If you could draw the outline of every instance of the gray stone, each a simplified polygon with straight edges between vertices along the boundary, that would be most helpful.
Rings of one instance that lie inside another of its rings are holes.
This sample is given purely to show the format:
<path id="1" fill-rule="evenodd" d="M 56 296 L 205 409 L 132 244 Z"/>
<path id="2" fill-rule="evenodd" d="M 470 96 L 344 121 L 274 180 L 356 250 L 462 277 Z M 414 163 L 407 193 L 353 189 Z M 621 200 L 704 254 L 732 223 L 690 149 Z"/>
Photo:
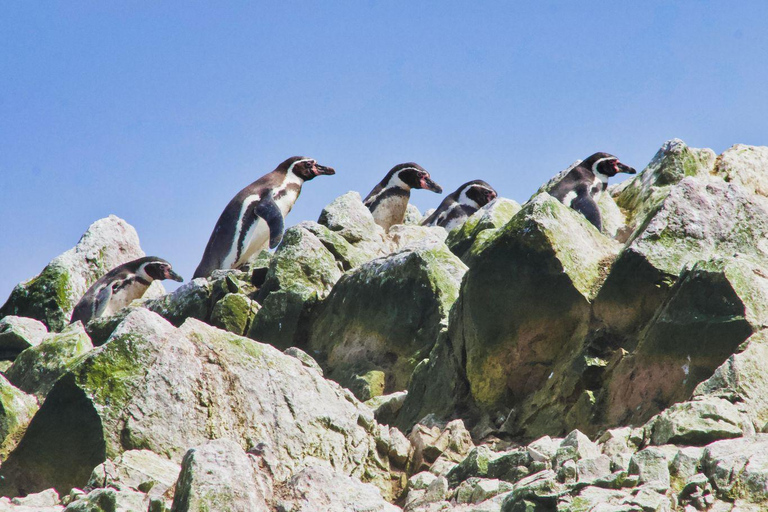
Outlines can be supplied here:
<path id="1" fill-rule="evenodd" d="M 590 482 L 607 476 L 611 474 L 611 458 L 606 455 L 601 455 L 597 457 L 582 459 L 577 462 L 578 474 L 579 481 L 584 482 Z"/>
<path id="2" fill-rule="evenodd" d="M 205 321 L 209 318 L 211 310 L 211 299 L 213 287 L 210 280 L 203 278 L 198 278 L 185 283 L 171 293 L 159 298 L 145 301 L 144 306 L 149 310 L 158 314 L 176 326 L 180 326 L 187 318 L 194 318 Z"/>
<path id="3" fill-rule="evenodd" d="M 276 502 L 276 510 L 287 512 L 396 512 L 401 509 L 385 501 L 374 486 L 363 483 L 356 479 L 320 466 L 314 466 L 304 469 L 278 489 L 275 494 L 280 497 Z"/>
<path id="4" fill-rule="evenodd" d="M 38 409 L 38 403 L 35 397 L 16 388 L 2 375 L 0 375 L 0 457 L 5 458 L 8 452 L 14 448 Z"/>
<path id="5" fill-rule="evenodd" d="M 38 493 L 28 495 L 22 498 L 13 498 L 11 502 L 15 505 L 20 505 L 26 507 L 54 507 L 60 504 L 60 499 L 58 494 L 55 489 L 49 489 Z"/>
<path id="6" fill-rule="evenodd" d="M 768 146 L 752 146 L 741 144 L 736 144 L 718 156 L 712 174 L 721 177 L 727 182 L 737 183 L 755 194 L 768 197 Z"/>
<path id="7" fill-rule="evenodd" d="M 128 490 L 119 490 L 108 488 L 100 488 L 92 491 L 85 496 L 72 502 L 65 508 L 65 512 L 135 512 L 148 510 L 151 500 L 144 494 L 139 492 Z"/>
<path id="8" fill-rule="evenodd" d="M 359 192 L 349 192 L 337 198 L 323 209 L 318 219 L 318 223 L 337 233 L 350 243 L 372 257 L 380 256 L 386 253 L 387 242 L 384 230 L 376 224 L 368 208 L 363 205 Z"/>
<path id="9" fill-rule="evenodd" d="M 632 457 L 629 467 L 629 474 L 633 474 L 638 475 L 640 484 L 646 484 L 656 489 L 666 491 L 670 486 L 670 474 L 668 466 L 668 462 L 664 452 L 658 448 L 653 447 L 641 450 L 635 453 Z"/>
<path id="10" fill-rule="evenodd" d="M 396 418 L 406 399 L 407 395 L 407 391 L 400 391 L 384 395 L 376 396 L 365 402 L 374 412 L 376 420 L 380 423 L 389 425 L 394 423 Z"/>
<path id="11" fill-rule="evenodd" d="M 702 460 L 702 469 L 719 495 L 726 497 L 730 500 L 737 499 L 744 499 L 753 503 L 765 502 L 768 498 L 768 434 L 758 434 L 754 437 L 718 441 L 709 445 L 705 448 Z"/>
<path id="12" fill-rule="evenodd" d="M 717 440 L 742 437 L 744 420 L 736 407 L 726 400 L 712 397 L 680 403 L 673 405 L 658 415 L 652 422 L 652 428 L 651 440 L 653 444 L 660 445 L 669 443 L 702 446 Z"/>
<path id="13" fill-rule="evenodd" d="M 111 487 L 120 490 L 132 490 L 145 493 L 153 498 L 161 498 L 172 494 L 181 469 L 179 464 L 148 450 L 129 450 L 124 452 L 115 459 L 106 461 L 94 469 L 87 483 L 87 488 Z"/>
<path id="14" fill-rule="evenodd" d="M 7 360 L 13 360 L 20 353 L 24 350 L 33 346 L 39 345 L 43 340 L 48 331 L 44 323 L 34 319 L 9 315 L 0 320 L 0 359 Z"/>
<path id="15" fill-rule="evenodd" d="M 247 333 L 253 318 L 260 306 L 244 294 L 240 293 L 229 293 L 215 304 L 211 313 L 210 325 L 241 335 Z"/>
<path id="16" fill-rule="evenodd" d="M 250 459 L 238 444 L 233 441 L 225 439 L 218 439 L 189 450 L 183 459 L 173 502 L 172 512 L 189 512 L 207 510 L 225 510 L 245 512 L 268 512 L 270 508 L 255 482 L 255 471 Z"/>
<path id="17" fill-rule="evenodd" d="M 323 371 L 317 361 L 308 354 L 302 350 L 296 347 L 288 347 L 283 353 L 297 359 L 306 367 L 314 370 L 323 375 Z"/>
<path id="18" fill-rule="evenodd" d="M 6 372 L 6 376 L 11 383 L 24 392 L 35 395 L 40 401 L 44 399 L 59 377 L 65 373 L 80 360 L 82 356 L 92 350 L 93 346 L 81 323 L 76 323 L 66 327 L 62 332 L 47 335 L 42 343 L 27 349 L 16 358 L 13 364 Z"/>

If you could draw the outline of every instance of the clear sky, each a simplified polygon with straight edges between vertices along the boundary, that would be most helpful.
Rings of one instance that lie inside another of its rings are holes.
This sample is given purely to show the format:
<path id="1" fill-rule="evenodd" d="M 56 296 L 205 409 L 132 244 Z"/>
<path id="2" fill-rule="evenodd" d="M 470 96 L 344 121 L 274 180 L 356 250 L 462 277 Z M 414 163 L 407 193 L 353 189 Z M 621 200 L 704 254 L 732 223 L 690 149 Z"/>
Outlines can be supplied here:
<path id="1" fill-rule="evenodd" d="M 737 142 L 768 146 L 768 1 L 518 2 L 354 1 L 326 2 L 2 2 L 0 10 L 0 301 L 4 302 L 13 285 L 38 273 L 49 260 L 73 246 L 90 223 L 113 212 L 137 228 L 145 252 L 168 259 L 189 280 L 221 210 L 235 193 L 291 155 L 306 155 L 337 169 L 337 175 L 308 182 L 287 224 L 316 219 L 323 205 L 350 189 L 366 194 L 395 163 L 417 161 L 449 192 L 470 179 L 486 179 L 504 196 L 523 202 L 548 178 L 574 161 L 597 151 L 611 152 L 628 164 L 642 169 L 665 140 L 676 136 L 697 147 L 710 147 L 719 153 Z M 411 199 L 422 211 L 439 203 L 438 194 L 416 190 Z"/>

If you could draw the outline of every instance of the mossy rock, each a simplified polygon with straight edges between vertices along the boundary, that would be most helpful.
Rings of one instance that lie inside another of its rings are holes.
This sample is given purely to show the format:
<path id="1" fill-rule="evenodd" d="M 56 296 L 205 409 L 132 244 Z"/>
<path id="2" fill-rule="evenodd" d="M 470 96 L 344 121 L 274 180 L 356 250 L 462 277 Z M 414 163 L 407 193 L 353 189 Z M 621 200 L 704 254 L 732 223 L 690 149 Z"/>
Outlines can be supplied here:
<path id="1" fill-rule="evenodd" d="M 458 228 L 451 231 L 448 236 L 446 243 L 453 253 L 460 257 L 465 263 L 469 263 L 469 254 L 479 235 L 486 230 L 500 228 L 510 220 L 521 208 L 517 202 L 504 198 L 498 198 L 479 209 L 472 215 Z"/>
<path id="2" fill-rule="evenodd" d="M 8 453 L 16 444 L 39 407 L 35 397 L 20 390 L 11 384 L 4 376 L 0 375 L 0 458 L 4 459 Z"/>
<path id="3" fill-rule="evenodd" d="M 259 309 L 259 305 L 244 294 L 238 293 L 228 293 L 214 305 L 210 323 L 214 326 L 241 335 L 246 333 L 254 316 Z"/>
<path id="4" fill-rule="evenodd" d="M 78 322 L 69 326 L 61 332 L 48 335 L 43 342 L 22 352 L 15 360 L 13 364 L 6 372 L 6 376 L 11 383 L 23 391 L 34 395 L 42 401 L 61 375 L 65 373 L 94 347 L 82 325 Z"/>
<path id="5" fill-rule="evenodd" d="M 41 343 L 48 331 L 43 323 L 32 318 L 20 317 L 10 315 L 0 319 L 0 360 L 14 360 L 19 353 L 26 349 Z"/>
<path id="6" fill-rule="evenodd" d="M 467 268 L 442 242 L 426 239 L 384 258 L 374 260 L 343 276 L 326 299 L 317 306 L 309 337 L 308 350 L 316 355 L 330 377 L 344 384 L 352 385 L 355 380 L 371 371 L 383 371 L 386 375 L 385 393 L 404 390 L 416 364 L 428 355 L 441 328 L 445 326 L 449 310 L 458 295 L 460 280 Z"/>

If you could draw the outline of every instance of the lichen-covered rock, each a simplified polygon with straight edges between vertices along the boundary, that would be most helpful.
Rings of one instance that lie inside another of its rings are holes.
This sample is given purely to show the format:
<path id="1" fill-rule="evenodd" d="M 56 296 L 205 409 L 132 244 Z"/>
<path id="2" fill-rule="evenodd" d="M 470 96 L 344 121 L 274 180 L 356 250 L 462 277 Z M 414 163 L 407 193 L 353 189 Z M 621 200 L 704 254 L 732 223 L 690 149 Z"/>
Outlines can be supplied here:
<path id="1" fill-rule="evenodd" d="M 0 458 L 4 459 L 6 455 L 15 445 L 38 409 L 38 403 L 35 397 L 24 392 L 13 386 L 4 376 L 0 374 Z"/>
<path id="2" fill-rule="evenodd" d="M 269 508 L 265 497 L 256 483 L 255 469 L 249 457 L 236 442 L 226 439 L 218 439 L 189 450 L 183 458 L 171 512 L 189 512 L 213 510 L 226 510 L 235 512 L 269 512 Z"/>
<path id="3" fill-rule="evenodd" d="M 710 377 L 752 333 L 768 323 L 768 277 L 768 268 L 757 264 L 749 257 L 740 257 L 717 259 L 697 263 L 689 270 L 684 271 L 651 321 L 639 335 L 639 341 L 633 352 L 618 363 L 604 386 L 605 418 L 610 425 L 626 422 L 641 423 L 670 405 L 687 399 L 700 382 Z"/>
<path id="4" fill-rule="evenodd" d="M 180 325 L 188 318 L 194 318 L 205 321 L 209 318 L 211 309 L 213 286 L 210 280 L 203 278 L 198 278 L 185 283 L 174 291 L 159 298 L 145 301 L 143 305 L 149 310 L 158 314 L 176 326 Z"/>
<path id="5" fill-rule="evenodd" d="M 10 315 L 24 316 L 40 320 L 52 330 L 59 331 L 68 324 L 72 310 L 85 292 L 96 280 L 113 268 L 129 261 L 145 256 L 140 247 L 138 235 L 133 227 L 118 217 L 112 215 L 94 222 L 80 239 L 75 247 L 55 258 L 47 265 L 39 275 L 16 286 L 7 301 L 0 309 L 0 318 Z"/>
<path id="6" fill-rule="evenodd" d="M 670 487 L 670 475 L 667 458 L 663 451 L 655 447 L 651 447 L 636 452 L 632 457 L 629 467 L 629 474 L 634 474 L 639 476 L 639 483 L 651 485 L 656 489 L 664 491 Z"/>
<path id="7" fill-rule="evenodd" d="M 464 222 L 461 227 L 452 230 L 447 239 L 446 243 L 453 253 L 460 257 L 465 263 L 469 262 L 469 253 L 481 233 L 487 230 L 498 229 L 508 222 L 522 207 L 516 202 L 502 197 L 496 199 L 479 209 Z"/>
<path id="8" fill-rule="evenodd" d="M 401 391 L 385 395 L 375 396 L 364 403 L 373 410 L 376 420 L 380 423 L 388 425 L 393 424 L 407 397 L 407 391 Z"/>
<path id="9" fill-rule="evenodd" d="M 748 193 L 743 187 L 707 178 L 686 177 L 666 193 L 665 199 L 652 213 L 642 227 L 637 230 L 617 259 L 597 297 L 593 308 L 596 322 L 611 342 L 631 351 L 638 331 L 647 323 L 664 300 L 682 270 L 697 261 L 732 256 L 737 253 L 753 257 L 758 261 L 765 261 L 768 254 L 768 244 L 763 242 L 768 235 L 768 204 L 761 198 Z"/>
<path id="10" fill-rule="evenodd" d="M 627 219 L 630 233 L 643 224 L 648 216 L 662 203 L 669 193 L 673 186 L 688 176 L 706 177 L 714 168 L 716 155 L 711 149 L 690 148 L 681 139 L 673 139 L 664 143 L 645 169 L 630 179 L 623 182 L 611 190 L 613 197 L 620 208 L 627 212 Z"/>
<path id="11" fill-rule="evenodd" d="M 385 230 L 376 224 L 370 211 L 363 204 L 358 192 L 350 191 L 336 199 L 323 209 L 318 219 L 318 223 L 339 234 L 352 245 L 373 257 L 385 254 L 387 244 Z"/>
<path id="12" fill-rule="evenodd" d="M 517 414 L 509 428 L 537 430 L 542 423 L 550 433 L 566 420 L 561 406 L 546 407 L 565 399 L 559 379 L 573 363 L 568 358 L 579 349 L 588 325 L 590 304 L 618 250 L 618 244 L 601 234 L 581 215 L 543 193 L 532 200 L 487 242 L 469 270 L 462 284 L 461 294 L 452 312 L 448 336 L 456 358 L 464 363 L 473 401 L 487 412 L 500 408 L 516 408 Z M 562 373 L 556 370 L 558 361 L 564 366 Z M 409 400 L 415 392 L 409 389 Z"/>
<path id="13" fill-rule="evenodd" d="M 323 225 L 313 222 L 301 222 L 298 226 L 303 228 L 315 235 L 334 257 L 343 271 L 346 271 L 356 267 L 378 255 L 378 251 L 374 253 L 369 253 L 355 246 L 349 242 L 340 234 Z"/>
<path id="14" fill-rule="evenodd" d="M 228 293 L 214 305 L 211 315 L 210 323 L 214 326 L 241 335 L 246 334 L 252 320 L 260 306 L 243 293 Z"/>
<path id="15" fill-rule="evenodd" d="M 169 460 L 149 450 L 127 450 L 113 460 L 108 460 L 96 467 L 93 471 L 85 487 L 91 489 L 108 487 L 120 490 L 131 490 L 147 494 L 150 498 L 167 499 L 173 494 L 175 485 L 180 472 L 180 465 Z"/>
<path id="16" fill-rule="evenodd" d="M 305 347 L 306 329 L 310 311 L 317 301 L 325 297 L 342 274 L 343 270 L 333 255 L 316 235 L 302 226 L 294 226 L 286 231 L 282 241 L 271 261 L 264 285 L 260 288 L 258 298 L 262 306 L 256 315 L 248 335 L 252 338 L 282 349 L 292 346 Z"/>
<path id="17" fill-rule="evenodd" d="M 2 494 L 16 495 L 21 488 L 30 491 L 52 487 L 62 492 L 84 485 L 95 466 L 126 451 L 148 449 L 178 463 L 188 447 L 202 444 L 211 439 L 230 438 L 246 450 L 258 445 L 270 449 L 277 461 L 272 469 L 277 480 L 285 480 L 312 460 L 326 460 L 340 471 L 377 483 L 387 494 L 392 492 L 386 456 L 378 456 L 375 438 L 376 425 L 372 412 L 338 387 L 292 357 L 283 354 L 271 347 L 209 326 L 191 318 L 177 329 L 155 314 L 141 308 L 127 317 L 104 345 L 94 350 L 57 382 L 19 444 L 0 468 Z"/>
<path id="18" fill-rule="evenodd" d="M 396 512 L 400 509 L 384 500 L 378 490 L 374 486 L 363 483 L 356 479 L 322 466 L 312 466 L 303 470 L 277 489 L 275 494 L 280 497 L 275 500 L 275 510 L 287 512 L 314 512 L 318 511 L 333 512 Z"/>
<path id="19" fill-rule="evenodd" d="M 653 444 L 660 445 L 671 443 L 685 445 L 705 445 L 718 440 L 740 437 L 744 434 L 744 419 L 734 405 L 724 399 L 712 397 L 708 397 L 704 399 L 688 401 L 672 405 L 652 420 L 651 425 L 651 440 Z"/>
<path id="20" fill-rule="evenodd" d="M 326 369 L 326 374 L 357 393 L 360 399 L 372 398 L 370 390 L 375 389 L 379 394 L 403 390 L 407 384 L 415 365 L 429 353 L 441 328 L 445 326 L 449 309 L 458 294 L 460 280 L 467 268 L 442 242 L 425 240 L 384 258 L 380 258 L 365 264 L 342 277 L 325 300 L 315 309 L 316 319 L 312 324 L 308 347 Z M 376 371 L 385 373 L 386 379 L 383 389 L 366 386 L 355 386 L 357 380 Z"/>
<path id="21" fill-rule="evenodd" d="M 110 488 L 99 488 L 92 491 L 85 496 L 72 502 L 65 508 L 65 512 L 134 512 L 148 510 L 154 512 L 158 509 L 150 508 L 151 500 L 143 493 L 130 490 L 118 490 Z"/>
<path id="22" fill-rule="evenodd" d="M 10 315 L 0 319 L 0 359 L 5 360 L 13 360 L 20 353 L 27 348 L 38 345 L 42 342 L 48 331 L 44 323 L 34 319 Z"/>
<path id="23" fill-rule="evenodd" d="M 755 194 L 768 197 L 768 146 L 752 146 L 741 144 L 736 144 L 717 157 L 712 174 L 722 178 L 727 182 L 737 183 Z"/>
<path id="24" fill-rule="evenodd" d="M 414 244 L 433 242 L 444 243 L 448 234 L 444 228 L 436 226 L 407 225 L 401 224 L 392 226 L 388 232 L 388 239 L 390 242 L 390 247 L 388 253 L 393 252 L 400 251 Z"/>
<path id="25" fill-rule="evenodd" d="M 410 202 L 407 206 L 404 220 L 403 225 L 419 225 L 424 217 L 416 206 L 411 203 Z"/>
<path id="26" fill-rule="evenodd" d="M 67 327 L 60 333 L 53 333 L 46 336 L 43 342 L 22 352 L 6 372 L 6 376 L 11 383 L 22 391 L 35 395 L 42 401 L 60 376 L 67 372 L 81 357 L 93 348 L 90 340 L 82 324 L 78 322 Z"/>
<path id="27" fill-rule="evenodd" d="M 757 504 L 764 504 L 768 499 L 768 434 L 759 434 L 754 437 L 720 441 L 710 444 L 705 448 L 702 463 L 702 470 L 709 478 L 719 497 L 732 501 L 738 499 Z"/>

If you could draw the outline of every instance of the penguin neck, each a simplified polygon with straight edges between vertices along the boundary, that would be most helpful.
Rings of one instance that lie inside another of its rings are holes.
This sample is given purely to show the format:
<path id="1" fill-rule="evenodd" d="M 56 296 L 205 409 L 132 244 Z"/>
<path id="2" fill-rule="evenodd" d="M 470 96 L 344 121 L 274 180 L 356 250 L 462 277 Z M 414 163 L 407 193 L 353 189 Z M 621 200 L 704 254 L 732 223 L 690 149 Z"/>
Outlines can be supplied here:
<path id="1" fill-rule="evenodd" d="M 480 205 L 474 200 L 470 198 L 467 194 L 468 189 L 464 189 L 459 196 L 458 203 L 478 209 L 480 208 Z"/>
<path id="2" fill-rule="evenodd" d="M 399 188 L 409 193 L 410 193 L 411 187 L 401 180 L 399 176 L 399 172 L 392 175 L 387 182 L 384 187 L 384 189 Z"/>
<path id="3" fill-rule="evenodd" d="M 273 197 L 284 217 L 290 212 L 301 191 L 304 180 L 289 170 L 286 174 L 282 182 L 272 191 Z"/>

